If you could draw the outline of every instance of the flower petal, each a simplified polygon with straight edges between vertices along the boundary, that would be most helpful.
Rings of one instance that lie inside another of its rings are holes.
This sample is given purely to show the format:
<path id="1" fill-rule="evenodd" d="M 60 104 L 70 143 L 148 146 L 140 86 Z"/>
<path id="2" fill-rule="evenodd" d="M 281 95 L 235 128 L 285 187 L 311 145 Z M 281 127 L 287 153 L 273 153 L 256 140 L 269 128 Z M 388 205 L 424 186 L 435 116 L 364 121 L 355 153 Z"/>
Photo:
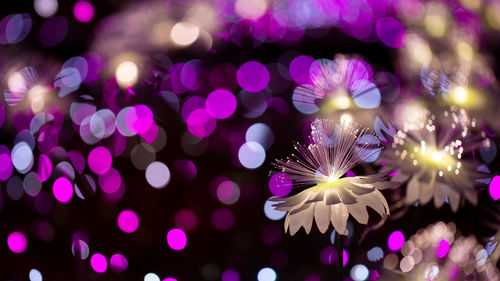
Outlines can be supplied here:
<path id="1" fill-rule="evenodd" d="M 369 216 L 365 205 L 361 203 L 357 203 L 359 204 L 355 204 L 347 205 L 349 212 L 359 223 L 363 224 L 367 224 Z"/>
<path id="2" fill-rule="evenodd" d="M 327 205 L 323 202 L 318 202 L 315 207 L 314 214 L 315 219 L 317 226 L 321 233 L 325 233 L 327 230 L 330 223 L 331 210 L 330 206 Z"/>
<path id="3" fill-rule="evenodd" d="M 434 204 L 436 208 L 438 208 L 442 206 L 445 201 L 446 197 L 448 196 L 449 190 L 449 186 L 446 184 L 437 181 L 434 190 Z"/>
<path id="4" fill-rule="evenodd" d="M 459 206 L 460 194 L 456 191 L 451 188 L 450 189 L 448 194 L 448 198 L 452 211 L 455 212 L 457 211 Z"/>
<path id="5" fill-rule="evenodd" d="M 341 203 L 339 196 L 336 190 L 328 190 L 325 197 L 326 201 L 325 201 L 327 205 L 332 205 L 336 204 Z"/>
<path id="6" fill-rule="evenodd" d="M 353 204 L 357 202 L 357 200 L 355 196 L 348 190 L 342 187 L 337 189 L 338 194 L 343 204 Z"/>
<path id="7" fill-rule="evenodd" d="M 346 235 L 346 225 L 349 213 L 347 207 L 343 204 L 337 204 L 331 206 L 331 221 L 335 229 L 338 233 L 342 235 Z"/>
<path id="8" fill-rule="evenodd" d="M 290 214 L 290 233 L 292 236 L 303 226 L 308 234 L 310 230 L 311 229 L 314 209 L 313 204 L 308 204 L 306 208 L 301 211 L 296 213 Z"/>
<path id="9" fill-rule="evenodd" d="M 421 181 L 420 186 L 420 202 L 425 205 L 426 204 L 431 200 L 434 193 L 435 184 L 436 172 L 437 171 L 433 170 L 430 175 L 430 177 L 427 182 L 423 183 Z"/>
<path id="10" fill-rule="evenodd" d="M 418 176 L 419 175 L 414 175 L 410 180 L 407 185 L 406 191 L 406 195 L 405 200 L 407 204 L 411 204 L 415 202 L 419 199 L 419 193 L 420 187 L 419 189 L 420 183 L 417 178 Z"/>

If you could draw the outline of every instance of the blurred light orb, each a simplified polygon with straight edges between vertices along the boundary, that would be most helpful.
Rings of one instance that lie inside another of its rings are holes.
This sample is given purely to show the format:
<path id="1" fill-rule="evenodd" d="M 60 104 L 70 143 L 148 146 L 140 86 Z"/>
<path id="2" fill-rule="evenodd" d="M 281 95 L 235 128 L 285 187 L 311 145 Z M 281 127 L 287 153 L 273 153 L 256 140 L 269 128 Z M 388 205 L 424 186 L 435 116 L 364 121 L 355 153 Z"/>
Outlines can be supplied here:
<path id="1" fill-rule="evenodd" d="M 348 113 L 343 113 L 340 118 L 340 123 L 343 124 L 348 125 L 352 123 L 353 121 L 353 116 Z"/>
<path id="2" fill-rule="evenodd" d="M 7 245 L 10 250 L 14 253 L 18 254 L 22 253 L 26 250 L 27 246 L 27 240 L 24 234 L 20 232 L 13 232 L 8 235 L 7 240 Z"/>
<path id="3" fill-rule="evenodd" d="M 7 84 L 10 91 L 16 93 L 20 93 L 25 91 L 27 86 L 26 83 L 27 83 L 25 79 L 21 73 L 19 72 L 13 72 L 8 76 L 7 80 Z"/>
<path id="4" fill-rule="evenodd" d="M 188 22 L 177 22 L 172 28 L 170 34 L 172 41 L 176 44 L 180 46 L 186 46 L 190 45 L 196 41 L 200 34 L 200 29 L 195 24 Z"/>
<path id="5" fill-rule="evenodd" d="M 275 281 L 277 277 L 277 275 L 275 271 L 271 268 L 270 267 L 266 267 L 259 270 L 257 278 L 258 278 L 258 281 Z"/>
<path id="6" fill-rule="evenodd" d="M 71 200 L 73 196 L 73 190 L 72 183 L 65 177 L 60 177 L 54 181 L 53 188 L 53 193 L 55 198 L 60 202 L 65 204 L 71 201 Z"/>
<path id="7" fill-rule="evenodd" d="M 453 102 L 460 105 L 466 103 L 468 99 L 469 95 L 467 90 L 465 87 L 459 86 L 453 89 L 451 93 L 451 98 Z"/>
<path id="8" fill-rule="evenodd" d="M 107 148 L 103 146 L 99 146 L 91 150 L 88 156 L 88 164 L 91 171 L 98 175 L 101 175 L 106 173 L 111 168 L 112 162 L 112 155 L 108 148 Z"/>
<path id="9" fill-rule="evenodd" d="M 472 61 L 474 57 L 474 51 L 473 47 L 469 44 L 465 42 L 459 42 L 455 47 L 456 53 L 459 58 L 464 61 Z"/>
<path id="10" fill-rule="evenodd" d="M 29 273 L 29 277 L 30 281 L 42 281 L 43 279 L 43 277 L 40 271 L 36 269 L 32 268 Z"/>
<path id="11" fill-rule="evenodd" d="M 209 94 L 205 102 L 205 106 L 207 111 L 213 118 L 220 119 L 226 119 L 232 116 L 235 111 L 237 106 L 237 102 L 235 96 L 229 91 L 225 89 L 216 89 Z"/>
<path id="12" fill-rule="evenodd" d="M 238 15 L 245 19 L 254 20 L 258 19 L 264 15 L 267 9 L 267 1 L 265 0 L 236 0 L 235 4 L 235 10 Z"/>
<path id="13" fill-rule="evenodd" d="M 378 261 L 384 257 L 384 253 L 382 249 L 379 247 L 375 247 L 371 249 L 367 252 L 367 257 L 369 261 L 374 262 Z"/>
<path id="14" fill-rule="evenodd" d="M 388 239 L 388 246 L 390 250 L 395 251 L 401 249 L 405 241 L 405 239 L 404 234 L 400 231 L 395 231 L 391 233 Z"/>
<path id="15" fill-rule="evenodd" d="M 120 86 L 125 87 L 131 86 L 135 84 L 137 80 L 138 76 L 138 68 L 136 64 L 134 62 L 130 61 L 125 61 L 120 63 L 116 69 L 116 73 L 115 74 L 117 81 Z"/>
<path id="16" fill-rule="evenodd" d="M 177 251 L 183 250 L 186 246 L 187 242 L 187 237 L 184 231 L 178 228 L 175 228 L 170 230 L 167 234 L 167 242 L 170 248 Z"/>
<path id="17" fill-rule="evenodd" d="M 11 157 L 13 165 L 20 173 L 24 174 L 28 172 L 32 168 L 34 161 L 34 157 L 30 145 L 23 141 L 18 143 L 13 147 L 11 154 Z"/>
<path id="18" fill-rule="evenodd" d="M 260 144 L 266 150 L 270 148 L 274 142 L 275 138 L 274 134 L 271 128 L 267 125 L 263 123 L 255 123 L 248 128 L 246 132 L 245 138 L 247 142 L 255 142 Z"/>
<path id="19" fill-rule="evenodd" d="M 270 177 L 269 184 L 269 188 L 272 194 L 276 196 L 283 197 L 288 195 L 291 191 L 293 187 L 293 182 L 287 173 L 275 173 Z"/>
<path id="20" fill-rule="evenodd" d="M 227 180 L 220 183 L 217 187 L 216 193 L 218 200 L 224 204 L 229 205 L 233 204 L 237 202 L 240 196 L 240 189 L 238 185 L 232 181 Z"/>
<path id="21" fill-rule="evenodd" d="M 261 91 L 265 89 L 269 83 L 270 79 L 270 74 L 268 70 L 264 65 L 259 62 L 255 61 L 249 61 L 240 66 L 237 72 L 237 81 L 241 88 L 249 92 L 254 93 Z"/>
<path id="22" fill-rule="evenodd" d="M 144 281 L 160 281 L 160 280 L 159 276 L 154 273 L 149 273 L 144 276 Z"/>
<path id="23" fill-rule="evenodd" d="M 224 281 L 239 281 L 240 279 L 240 277 L 237 271 L 232 269 L 227 269 L 222 273 L 221 280 Z"/>
<path id="24" fill-rule="evenodd" d="M 125 271 L 127 269 L 128 265 L 128 261 L 125 256 L 121 255 L 123 254 L 115 253 L 117 254 L 113 254 L 110 259 L 110 266 L 113 271 L 117 273 L 121 273 Z"/>
<path id="25" fill-rule="evenodd" d="M 446 31 L 446 21 L 444 17 L 440 15 L 434 14 L 429 14 L 424 17 L 424 25 L 426 30 L 431 36 L 439 38 L 444 36 Z"/>
<path id="26" fill-rule="evenodd" d="M 233 227 L 235 220 L 234 214 L 229 210 L 224 208 L 220 208 L 213 213 L 211 218 L 212 222 L 213 225 L 219 230 L 223 231 L 231 229 Z"/>
<path id="27" fill-rule="evenodd" d="M 94 8 L 92 4 L 90 2 L 86 1 L 77 1 L 73 7 L 73 14 L 76 20 L 77 20 L 83 23 L 86 23 L 92 20 L 94 16 Z"/>
<path id="28" fill-rule="evenodd" d="M 343 110 L 348 109 L 351 105 L 352 104 L 351 99 L 347 95 L 341 94 L 336 94 L 331 98 L 329 99 L 329 103 L 335 108 Z"/>
<path id="29" fill-rule="evenodd" d="M 435 249 L 436 255 L 437 257 L 442 259 L 443 258 L 447 255 L 450 249 L 450 245 L 448 241 L 444 239 L 442 239 L 439 243 L 437 247 Z"/>
<path id="30" fill-rule="evenodd" d="M 37 14 L 41 16 L 42 17 L 47 18 L 52 16 L 57 12 L 58 8 L 58 1 L 56 0 L 35 0 L 34 3 L 34 8 Z"/>
<path id="31" fill-rule="evenodd" d="M 377 20 L 376 25 L 376 32 L 380 40 L 386 45 L 392 48 L 401 48 L 405 44 L 406 38 L 406 32 L 404 27 L 402 23 L 398 19 L 390 17 L 384 17 Z"/>
<path id="32" fill-rule="evenodd" d="M 108 263 L 106 259 L 105 256 L 99 253 L 96 253 L 92 255 L 90 261 L 92 269 L 96 272 L 102 274 L 100 273 L 104 273 L 107 269 L 108 265 Z"/>
<path id="33" fill-rule="evenodd" d="M 238 154 L 238 158 L 240 162 L 245 168 L 250 169 L 256 169 L 262 165 L 266 157 L 266 153 L 263 147 L 259 143 L 255 142 L 245 142 L 240 148 Z"/>
<path id="34" fill-rule="evenodd" d="M 177 281 L 177 279 L 170 277 L 166 277 L 168 278 L 165 278 L 161 281 Z"/>
<path id="35" fill-rule="evenodd" d="M 79 259 L 83 260 L 87 259 L 88 256 L 90 251 L 87 242 L 84 241 L 80 239 L 75 239 L 72 244 L 71 249 L 72 252 L 74 256 L 79 258 Z"/>
<path id="36" fill-rule="evenodd" d="M 368 279 L 369 275 L 369 270 L 365 265 L 361 264 L 356 264 L 358 265 L 353 266 L 350 272 L 350 274 L 351 278 L 355 281 L 363 281 Z"/>
<path id="37" fill-rule="evenodd" d="M 489 184 L 489 193 L 492 199 L 496 201 L 500 199 L 500 176 L 498 175 L 497 175 L 493 177 Z"/>
<path id="38" fill-rule="evenodd" d="M 139 226 L 140 221 L 138 216 L 134 211 L 130 210 L 124 210 L 118 215 L 117 219 L 117 223 L 119 227 L 123 232 L 128 233 L 132 233 L 136 231 Z"/>
<path id="39" fill-rule="evenodd" d="M 306 55 L 301 55 L 292 59 L 289 66 L 289 73 L 294 82 L 298 84 L 305 84 L 310 82 L 310 71 L 311 67 L 316 61 L 314 58 Z"/>
<path id="40" fill-rule="evenodd" d="M 198 221 L 196 214 L 193 211 L 185 209 L 178 212 L 177 212 L 174 219 L 175 225 L 179 228 L 184 230 L 185 231 L 191 231 L 195 229 L 197 225 Z"/>
<path id="41" fill-rule="evenodd" d="M 267 218 L 271 220 L 276 221 L 281 219 L 285 217 L 286 213 L 286 211 L 281 211 L 277 210 L 272 206 L 277 203 L 275 202 L 273 202 L 268 199 L 265 203 L 264 206 L 264 212 Z"/>
<path id="42" fill-rule="evenodd" d="M 163 163 L 158 161 L 155 161 L 148 165 L 145 172 L 147 182 L 153 187 L 157 189 L 160 189 L 165 187 L 169 182 L 170 181 L 171 175 L 169 168 Z"/>

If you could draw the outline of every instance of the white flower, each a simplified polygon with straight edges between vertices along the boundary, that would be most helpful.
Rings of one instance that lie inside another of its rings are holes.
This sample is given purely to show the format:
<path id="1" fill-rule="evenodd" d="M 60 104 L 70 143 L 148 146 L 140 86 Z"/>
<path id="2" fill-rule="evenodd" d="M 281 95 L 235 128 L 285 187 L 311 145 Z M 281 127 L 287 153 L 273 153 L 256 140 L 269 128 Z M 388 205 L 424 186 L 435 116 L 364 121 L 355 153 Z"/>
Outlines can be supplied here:
<path id="1" fill-rule="evenodd" d="M 379 174 L 367 176 L 344 177 L 347 171 L 380 149 L 379 144 L 365 139 L 373 140 L 373 138 L 362 138 L 364 134 L 369 134 L 365 129 L 361 129 L 356 123 L 336 123 L 330 120 L 321 119 L 313 122 L 311 126 L 312 130 L 309 145 L 296 144 L 295 149 L 299 152 L 299 156 L 293 155 L 292 159 L 278 160 L 275 166 L 293 180 L 295 185 L 308 188 L 295 195 L 284 198 L 274 198 L 270 200 L 280 202 L 274 205 L 277 210 L 288 211 L 285 221 L 285 231 L 289 230 L 292 236 L 302 227 L 309 233 L 314 219 L 319 229 L 324 234 L 331 222 L 338 234 L 346 235 L 346 224 L 350 214 L 360 223 L 367 224 L 369 216 L 366 207 L 371 207 L 382 216 L 390 214 L 388 205 L 384 197 L 378 189 L 382 189 L 395 186 L 397 184 L 385 180 L 385 175 Z"/>

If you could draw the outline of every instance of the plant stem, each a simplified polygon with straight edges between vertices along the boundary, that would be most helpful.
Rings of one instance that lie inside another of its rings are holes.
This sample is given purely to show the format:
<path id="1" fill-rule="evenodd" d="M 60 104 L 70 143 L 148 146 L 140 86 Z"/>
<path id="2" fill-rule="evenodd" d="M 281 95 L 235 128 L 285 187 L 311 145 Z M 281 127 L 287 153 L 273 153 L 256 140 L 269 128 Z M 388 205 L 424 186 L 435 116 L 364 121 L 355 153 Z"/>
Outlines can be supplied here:
<path id="1" fill-rule="evenodd" d="M 342 281 L 343 259 L 343 244 L 345 236 L 340 234 L 337 231 L 336 234 L 336 238 L 335 242 L 336 242 L 338 258 L 337 261 L 338 265 L 337 276 L 337 281 Z"/>

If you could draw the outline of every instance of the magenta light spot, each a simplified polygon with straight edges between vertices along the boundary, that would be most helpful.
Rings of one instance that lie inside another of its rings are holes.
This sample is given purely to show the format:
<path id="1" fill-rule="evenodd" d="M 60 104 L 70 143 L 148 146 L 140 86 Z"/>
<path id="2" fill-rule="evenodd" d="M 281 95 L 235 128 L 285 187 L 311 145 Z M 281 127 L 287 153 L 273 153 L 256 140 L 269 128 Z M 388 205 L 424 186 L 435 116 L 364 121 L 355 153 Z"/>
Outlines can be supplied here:
<path id="1" fill-rule="evenodd" d="M 185 209 L 180 211 L 175 215 L 175 219 L 174 220 L 177 227 L 184 230 L 185 231 L 191 231 L 195 229 L 197 224 L 197 217 L 195 213 L 189 210 Z"/>
<path id="2" fill-rule="evenodd" d="M 125 122 L 127 127 L 131 132 L 135 134 L 139 133 L 140 134 L 144 134 L 150 129 L 154 122 L 153 114 L 150 108 L 145 105 L 139 104 L 140 105 L 135 105 L 132 109 L 128 111 L 125 118 Z"/>
<path id="3" fill-rule="evenodd" d="M 158 127 L 154 121 L 151 126 L 147 131 L 140 134 L 146 142 L 146 143 L 150 144 L 154 142 L 156 139 L 158 135 Z"/>
<path id="4" fill-rule="evenodd" d="M 175 228 L 170 230 L 167 234 L 167 242 L 170 247 L 174 250 L 178 251 L 184 249 L 187 243 L 187 237 L 184 231 L 178 228 Z"/>
<path id="5" fill-rule="evenodd" d="M 161 281 L 177 281 L 177 279 L 170 277 L 166 277 L 168 278 L 165 278 Z"/>
<path id="6" fill-rule="evenodd" d="M 349 259 L 349 256 L 347 250 L 343 249 L 343 266 L 344 268 L 347 264 Z"/>
<path id="7" fill-rule="evenodd" d="M 270 80 L 270 75 L 268 69 L 262 64 L 258 62 L 254 61 L 249 61 L 240 66 L 237 72 L 237 80 L 239 85 L 245 90 L 249 92 L 258 92 L 263 90 L 268 84 Z"/>
<path id="8" fill-rule="evenodd" d="M 187 126 L 188 131 L 194 136 L 202 138 L 208 136 L 212 134 L 216 127 L 216 120 L 211 117 L 205 109 L 200 108 L 191 112 L 186 120 Z"/>
<path id="9" fill-rule="evenodd" d="M 289 68 L 289 72 L 290 76 L 296 83 L 301 84 L 305 84 L 309 82 L 310 81 L 309 76 L 309 71 L 311 67 L 311 66 L 315 61 L 315 59 L 309 56 L 301 55 L 296 57 L 290 62 Z"/>
<path id="10" fill-rule="evenodd" d="M 107 269 L 108 264 L 106 259 L 105 256 L 99 253 L 96 253 L 92 255 L 90 260 L 91 266 L 95 272 L 100 273 L 104 273 Z"/>
<path id="11" fill-rule="evenodd" d="M 10 178 L 11 175 L 13 171 L 13 164 L 10 155 L 12 154 L 11 153 L 8 147 L 4 145 L 0 145 L 0 180 L 5 181 Z"/>
<path id="12" fill-rule="evenodd" d="M 134 211 L 130 210 L 124 210 L 118 215 L 117 222 L 119 227 L 123 232 L 128 233 L 132 233 L 136 231 L 139 225 L 139 218 L 137 214 Z"/>
<path id="13" fill-rule="evenodd" d="M 106 173 L 99 175 L 99 177 L 98 181 L 101 188 L 105 193 L 110 194 L 116 193 L 120 188 L 122 181 L 120 174 L 116 169 L 112 168 L 110 168 Z"/>
<path id="14" fill-rule="evenodd" d="M 405 239 L 404 234 L 400 231 L 395 231 L 391 233 L 388 239 L 388 246 L 390 250 L 395 251 L 401 249 L 405 241 Z"/>
<path id="15" fill-rule="evenodd" d="M 53 167 L 50 157 L 44 154 L 40 154 L 39 157 L 37 173 L 37 177 L 40 182 L 44 182 L 49 179 L 52 173 Z"/>
<path id="16" fill-rule="evenodd" d="M 213 117 L 217 119 L 226 119 L 233 115 L 236 109 L 237 103 L 236 99 L 233 94 L 229 91 L 224 89 L 216 89 L 209 94 L 205 102 L 205 105 L 208 113 Z"/>
<path id="17" fill-rule="evenodd" d="M 73 188 L 71 183 L 68 179 L 64 177 L 59 177 L 61 178 L 56 179 L 53 185 L 53 192 L 54 196 L 59 202 L 63 203 L 67 203 L 72 199 L 73 195 Z"/>
<path id="18" fill-rule="evenodd" d="M 239 276 L 238 272 L 232 269 L 228 269 L 223 272 L 221 277 L 222 281 L 238 281 L 240 280 L 240 276 Z"/>
<path id="19" fill-rule="evenodd" d="M 77 2 L 76 2 L 73 8 L 73 12 L 75 19 L 76 19 L 81 22 L 86 23 L 90 21 L 91 21 L 94 16 L 94 8 L 92 4 L 90 2 L 86 1 L 79 1 Z"/>
<path id="20" fill-rule="evenodd" d="M 101 146 L 95 148 L 89 153 L 88 158 L 88 164 L 91 171 L 98 175 L 101 175 L 105 173 L 110 169 L 112 162 L 112 157 L 111 152 L 105 147 Z"/>
<path id="21" fill-rule="evenodd" d="M 27 246 L 27 240 L 24 234 L 20 232 L 13 232 L 8 236 L 7 241 L 7 243 L 9 248 L 12 252 L 17 254 L 22 253 L 26 250 Z"/>
<path id="22" fill-rule="evenodd" d="M 400 48 L 404 45 L 406 38 L 406 32 L 404 27 L 399 20 L 391 17 L 385 17 L 379 19 L 376 23 L 376 32 L 380 40 L 386 45 L 393 48 Z"/>
<path id="23" fill-rule="evenodd" d="M 321 252 L 320 253 L 320 259 L 323 264 L 332 264 L 336 262 L 337 258 L 337 250 L 332 246 L 328 246 L 324 248 L 323 248 Z"/>
<path id="24" fill-rule="evenodd" d="M 123 272 L 127 269 L 128 265 L 128 261 L 124 255 L 118 253 L 113 255 L 112 255 L 110 259 L 110 265 L 112 270 L 117 273 L 121 273 Z"/>
<path id="25" fill-rule="evenodd" d="M 307 276 L 304 280 L 305 281 L 321 281 L 319 276 L 316 274 L 311 274 Z"/>
<path id="26" fill-rule="evenodd" d="M 443 239 L 439 242 L 439 245 L 435 248 L 436 256 L 439 258 L 444 258 L 448 253 L 450 249 L 450 245 L 447 240 Z"/>
<path id="27" fill-rule="evenodd" d="M 490 181 L 489 186 L 489 193 L 493 200 L 498 201 L 496 200 L 500 199 L 500 176 L 497 175 Z M 0 163 L 2 163 L 1 161 Z"/>
<path id="28" fill-rule="evenodd" d="M 216 210 L 212 215 L 212 224 L 219 230 L 223 230 L 221 231 L 227 230 L 233 227 L 235 220 L 235 218 L 233 214 L 230 210 L 223 208 Z"/>
<path id="29" fill-rule="evenodd" d="M 274 196 L 282 197 L 286 196 L 291 192 L 293 185 L 292 181 L 287 174 L 283 173 L 276 173 L 271 176 L 271 177 L 269 181 L 269 188 L 272 194 L 276 195 Z"/>
<path id="30" fill-rule="evenodd" d="M 69 159 L 79 174 L 82 174 L 85 168 L 86 163 L 84 157 L 78 150 L 68 151 L 67 155 Z"/>

